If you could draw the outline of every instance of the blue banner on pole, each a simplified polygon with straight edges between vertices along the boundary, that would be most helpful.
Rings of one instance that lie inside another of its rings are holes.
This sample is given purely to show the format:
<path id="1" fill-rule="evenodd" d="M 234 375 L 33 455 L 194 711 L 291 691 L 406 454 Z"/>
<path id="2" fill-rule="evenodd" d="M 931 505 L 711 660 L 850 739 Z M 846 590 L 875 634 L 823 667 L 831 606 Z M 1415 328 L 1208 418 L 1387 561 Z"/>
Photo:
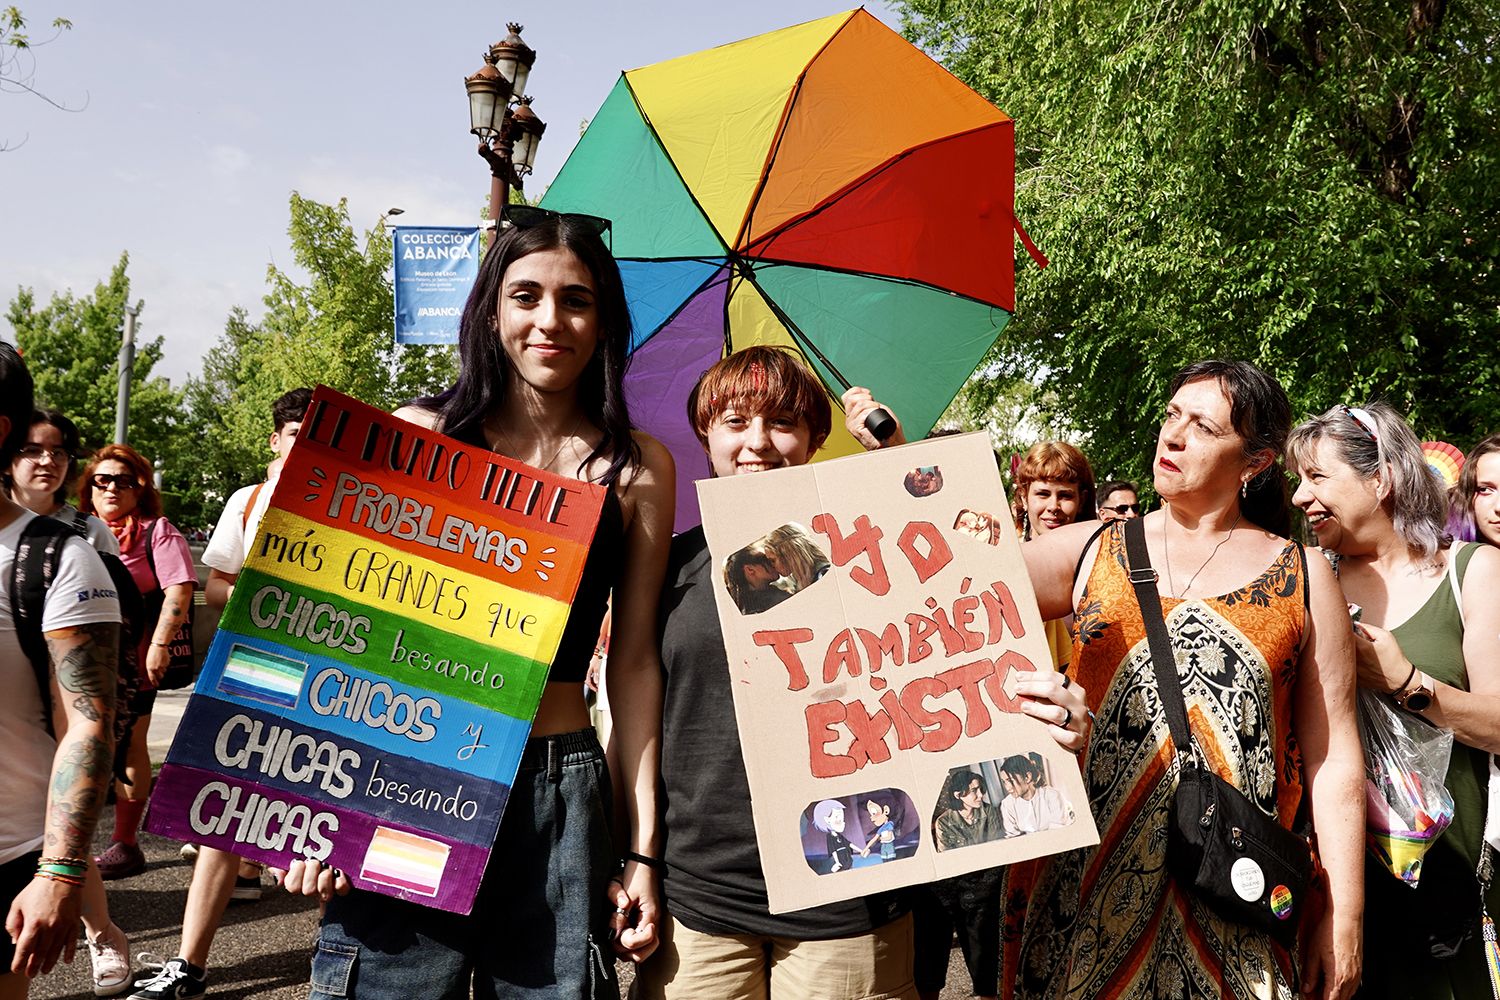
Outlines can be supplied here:
<path id="1" fill-rule="evenodd" d="M 395 339 L 398 344 L 457 344 L 461 314 L 468 295 L 477 277 L 479 258 L 479 229 L 475 227 L 432 227 L 398 226 L 393 228 Z"/>

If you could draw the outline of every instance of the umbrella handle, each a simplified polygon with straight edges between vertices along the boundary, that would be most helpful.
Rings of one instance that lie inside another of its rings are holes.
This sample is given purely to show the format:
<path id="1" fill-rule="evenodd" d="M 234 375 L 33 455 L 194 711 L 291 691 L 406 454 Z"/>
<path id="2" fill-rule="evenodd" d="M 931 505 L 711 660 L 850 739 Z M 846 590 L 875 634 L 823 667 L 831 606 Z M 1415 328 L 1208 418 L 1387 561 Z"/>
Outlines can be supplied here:
<path id="1" fill-rule="evenodd" d="M 896 431 L 898 426 L 892 415 L 885 408 L 878 408 L 868 413 L 864 421 L 866 430 L 879 441 L 883 442 L 889 439 Z"/>

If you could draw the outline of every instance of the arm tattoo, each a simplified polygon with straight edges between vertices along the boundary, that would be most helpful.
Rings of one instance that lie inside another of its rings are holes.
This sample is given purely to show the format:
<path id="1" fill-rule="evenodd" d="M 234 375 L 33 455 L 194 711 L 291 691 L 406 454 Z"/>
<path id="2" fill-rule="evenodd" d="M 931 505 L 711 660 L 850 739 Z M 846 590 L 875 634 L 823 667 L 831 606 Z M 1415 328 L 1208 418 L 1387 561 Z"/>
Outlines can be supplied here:
<path id="1" fill-rule="evenodd" d="M 46 639 L 58 689 L 78 696 L 65 704 L 69 722 L 54 756 L 43 840 L 47 851 L 80 858 L 90 848 L 92 836 L 113 766 L 112 727 L 116 699 L 119 626 L 115 623 L 98 623 L 49 631 Z"/>
<path id="2" fill-rule="evenodd" d="M 73 708 L 83 717 L 92 722 L 97 722 L 101 720 L 102 716 L 92 699 L 85 695 L 80 694 L 73 702 Z"/>
<path id="3" fill-rule="evenodd" d="M 59 687 L 89 698 L 107 698 L 112 703 L 117 681 L 117 666 L 119 625 L 114 623 L 95 623 L 48 633 L 47 643 Z"/>
<path id="4" fill-rule="evenodd" d="M 46 821 L 45 846 L 49 852 L 58 851 L 69 857 L 87 856 L 79 853 L 90 849 L 92 837 L 111 771 L 112 757 L 108 740 L 80 731 L 80 727 L 70 727 L 55 757 Z"/>

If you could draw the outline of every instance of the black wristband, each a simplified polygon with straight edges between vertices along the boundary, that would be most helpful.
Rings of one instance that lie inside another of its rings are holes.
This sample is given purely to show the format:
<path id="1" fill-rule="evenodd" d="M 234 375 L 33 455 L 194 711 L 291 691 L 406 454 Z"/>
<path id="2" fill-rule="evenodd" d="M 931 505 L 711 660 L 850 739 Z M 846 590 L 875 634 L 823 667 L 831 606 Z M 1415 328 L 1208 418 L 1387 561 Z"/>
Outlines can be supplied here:
<path id="1" fill-rule="evenodd" d="M 1396 697 L 1402 694 L 1408 687 L 1417 674 L 1417 666 L 1413 663 L 1410 671 L 1406 678 L 1395 690 L 1390 693 L 1390 697 Z"/>
<path id="2" fill-rule="evenodd" d="M 654 870 L 664 872 L 666 869 L 666 864 L 662 859 L 654 858 L 632 851 L 627 851 L 622 853 L 624 861 L 633 861 L 644 865 Z"/>

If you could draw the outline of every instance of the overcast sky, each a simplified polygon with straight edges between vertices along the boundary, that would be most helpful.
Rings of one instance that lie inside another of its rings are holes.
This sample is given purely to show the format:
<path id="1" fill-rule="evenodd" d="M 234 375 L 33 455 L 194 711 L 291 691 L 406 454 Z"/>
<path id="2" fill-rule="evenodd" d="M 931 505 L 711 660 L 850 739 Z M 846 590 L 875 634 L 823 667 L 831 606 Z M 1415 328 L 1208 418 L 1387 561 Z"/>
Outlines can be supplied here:
<path id="1" fill-rule="evenodd" d="M 60 111 L 30 96 L 0 93 L 0 143 L 16 147 L 0 154 L 4 238 L 0 240 L 0 303 L 9 303 L 18 285 L 34 288 L 41 302 L 60 289 L 87 294 L 127 249 L 134 297 L 146 300 L 139 335 L 165 337 L 165 359 L 156 371 L 177 383 L 197 370 L 235 304 L 259 317 L 267 263 L 291 266 L 286 227 L 290 191 L 328 203 L 346 196 L 356 229 L 368 229 L 389 206 L 404 207 L 403 224 L 466 224 L 477 220 L 490 184 L 470 134 L 462 79 L 479 68 L 488 45 L 504 37 L 507 17 L 525 25 L 524 38 L 539 54 L 527 88 L 548 128 L 528 192 L 540 191 L 556 172 L 621 71 L 847 9 L 851 0 L 767 0 L 745 5 L 683 0 L 563 0 L 511 6 L 463 1 L 421 5 L 389 1 L 216 3 L 19 0 L 35 42 L 50 36 L 50 20 L 67 16 L 75 27 L 35 53 L 35 87 L 77 112 Z M 884 3 L 868 3 L 866 8 L 896 29 L 899 17 Z M 0 317 L 0 336 L 13 340 L 9 323 Z"/>

